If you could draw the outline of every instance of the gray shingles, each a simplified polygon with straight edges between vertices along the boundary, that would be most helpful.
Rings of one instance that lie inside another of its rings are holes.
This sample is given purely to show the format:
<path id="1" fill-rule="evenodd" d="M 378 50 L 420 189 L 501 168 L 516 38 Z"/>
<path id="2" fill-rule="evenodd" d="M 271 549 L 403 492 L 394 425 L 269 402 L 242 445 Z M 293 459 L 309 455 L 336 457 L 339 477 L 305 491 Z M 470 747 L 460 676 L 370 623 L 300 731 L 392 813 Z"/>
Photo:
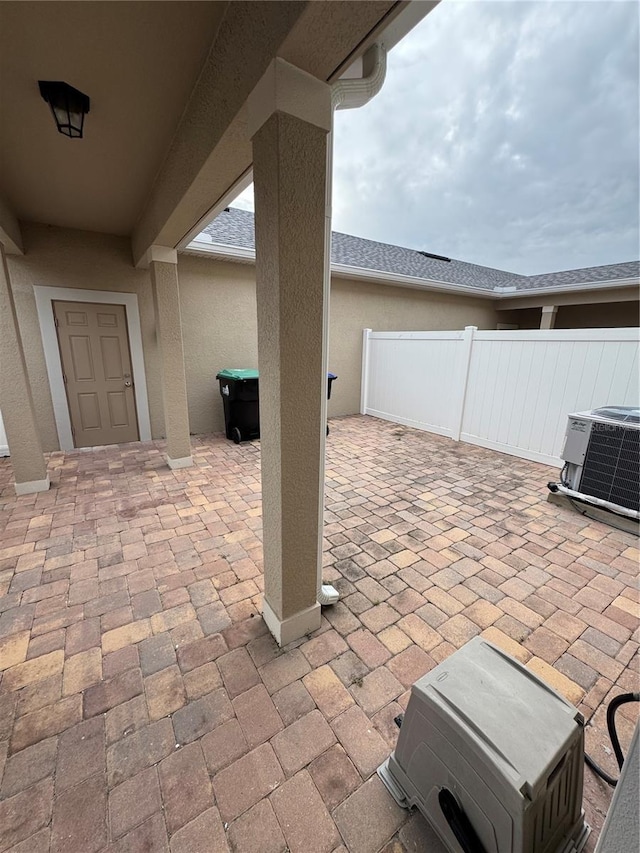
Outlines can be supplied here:
<path id="1" fill-rule="evenodd" d="M 221 213 L 213 222 L 206 226 L 203 232 L 211 236 L 214 243 L 230 246 L 255 249 L 254 232 L 254 213 L 238 209 L 231 208 Z"/>
<path id="2" fill-rule="evenodd" d="M 533 276 L 525 276 L 452 259 L 448 261 L 425 257 L 420 251 L 382 243 L 340 233 L 332 232 L 332 263 L 380 272 L 414 277 L 428 281 L 464 285 L 482 290 L 493 290 L 497 288 L 504 293 L 506 289 L 519 291 L 594 283 L 639 277 L 640 262 L 636 261 L 603 266 L 556 272 Z M 204 231 L 215 244 L 254 249 L 254 214 L 248 211 L 232 208 L 221 213 Z"/>
<path id="3" fill-rule="evenodd" d="M 383 272 L 387 272 L 435 281 L 487 289 L 492 289 L 496 286 L 512 286 L 521 276 L 456 260 L 445 261 L 426 257 L 418 251 L 382 243 L 334 232 L 332 236 L 332 262 L 340 264 Z"/>
<path id="4" fill-rule="evenodd" d="M 631 278 L 636 280 L 640 274 L 640 261 L 635 261 L 626 262 L 602 266 L 568 270 L 526 277 L 524 283 L 519 285 L 518 290 L 567 285 L 580 285 L 588 283 L 607 282 Z"/>

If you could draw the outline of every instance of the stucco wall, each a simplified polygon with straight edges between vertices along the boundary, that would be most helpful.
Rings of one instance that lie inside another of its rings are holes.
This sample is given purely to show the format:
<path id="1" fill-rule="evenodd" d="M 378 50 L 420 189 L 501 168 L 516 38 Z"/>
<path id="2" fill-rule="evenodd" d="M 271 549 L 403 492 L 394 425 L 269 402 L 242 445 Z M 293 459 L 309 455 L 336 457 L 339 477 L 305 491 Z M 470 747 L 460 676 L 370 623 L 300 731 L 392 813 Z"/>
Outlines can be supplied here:
<path id="1" fill-rule="evenodd" d="M 155 332 L 155 322 L 149 272 L 132 268 L 130 240 L 126 238 L 22 222 L 25 256 L 11 256 L 7 258 L 34 404 L 44 450 L 58 450 L 58 440 L 33 289 L 33 285 L 82 289 L 131 292 L 138 295 L 152 431 L 154 437 L 163 435 L 163 414 Z"/>
<path id="2" fill-rule="evenodd" d="M 213 261 L 208 259 L 180 254 L 178 266 L 186 373 L 191 433 L 222 431 L 224 422 L 222 401 L 215 376 L 218 371 L 226 367 L 257 367 L 257 335 L 255 267 L 247 265 Z"/>
<path id="3" fill-rule="evenodd" d="M 26 255 L 7 258 L 36 413 L 45 451 L 59 448 L 33 289 L 33 285 L 129 292 L 138 294 L 152 433 L 154 439 L 165 435 L 154 310 L 149 271 L 133 269 L 129 239 L 23 222 Z M 255 267 L 180 254 L 178 265 L 190 426 L 192 434 L 223 430 L 223 410 L 215 375 L 223 367 L 257 367 L 257 319 L 256 321 Z M 489 301 L 341 279 L 332 282 L 329 367 L 340 377 L 334 385 L 328 415 L 350 414 L 359 410 L 362 328 L 367 327 L 377 330 L 415 330 L 460 329 L 471 323 L 481 328 L 495 328 L 496 312 Z"/>
<path id="4" fill-rule="evenodd" d="M 223 430 L 222 403 L 215 379 L 216 372 L 223 367 L 257 367 L 257 337 L 255 283 L 255 268 L 251 265 L 229 263 L 185 255 L 179 257 L 180 290 L 191 429 L 194 433 Z M 459 329 L 472 324 L 482 328 L 495 328 L 496 314 L 492 304 L 488 301 L 335 278 L 332 283 L 330 317 L 329 368 L 340 377 L 334 384 L 329 409 L 330 416 L 359 412 L 362 341 L 362 329 L 409 331 Z"/>

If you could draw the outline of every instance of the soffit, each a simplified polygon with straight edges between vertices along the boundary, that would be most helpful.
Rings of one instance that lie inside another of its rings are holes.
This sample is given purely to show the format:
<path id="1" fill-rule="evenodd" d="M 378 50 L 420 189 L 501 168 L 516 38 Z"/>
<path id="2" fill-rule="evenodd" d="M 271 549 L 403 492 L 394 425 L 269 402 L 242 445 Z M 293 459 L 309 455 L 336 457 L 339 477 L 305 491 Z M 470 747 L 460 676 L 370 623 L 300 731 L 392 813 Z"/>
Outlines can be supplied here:
<path id="1" fill-rule="evenodd" d="M 205 66 L 193 99 L 183 119 L 133 236 L 133 253 L 136 264 L 151 244 L 177 246 L 197 223 L 207 216 L 251 165 L 252 151 L 246 125 L 246 100 L 275 55 L 280 56 L 321 79 L 326 79 L 364 48 L 364 43 L 378 27 L 402 12 L 407 4 L 393 0 L 345 0 L 338 2 L 309 2 L 232 3 L 218 35 L 219 50 L 214 51 Z"/>
<path id="2" fill-rule="evenodd" d="M 228 4 L 221 2 L 0 2 L 0 191 L 19 219 L 115 234 L 130 234 L 163 162 Z M 64 80 L 91 97 L 91 110 L 85 121 L 85 137 L 81 140 L 70 140 L 57 132 L 47 104 L 39 97 L 37 80 Z"/>

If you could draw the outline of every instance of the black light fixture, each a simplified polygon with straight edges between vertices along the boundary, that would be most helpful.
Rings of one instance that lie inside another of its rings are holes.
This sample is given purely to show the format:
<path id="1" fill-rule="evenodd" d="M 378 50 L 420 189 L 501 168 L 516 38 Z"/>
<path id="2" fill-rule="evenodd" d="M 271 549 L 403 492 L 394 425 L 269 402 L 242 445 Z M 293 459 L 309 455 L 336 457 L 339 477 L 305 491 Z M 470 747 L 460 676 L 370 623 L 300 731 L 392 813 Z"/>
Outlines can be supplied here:
<path id="1" fill-rule="evenodd" d="M 50 107 L 59 132 L 71 138 L 82 138 L 84 119 L 90 108 L 90 101 L 89 97 L 65 82 L 57 81 L 39 81 L 40 94 Z"/>

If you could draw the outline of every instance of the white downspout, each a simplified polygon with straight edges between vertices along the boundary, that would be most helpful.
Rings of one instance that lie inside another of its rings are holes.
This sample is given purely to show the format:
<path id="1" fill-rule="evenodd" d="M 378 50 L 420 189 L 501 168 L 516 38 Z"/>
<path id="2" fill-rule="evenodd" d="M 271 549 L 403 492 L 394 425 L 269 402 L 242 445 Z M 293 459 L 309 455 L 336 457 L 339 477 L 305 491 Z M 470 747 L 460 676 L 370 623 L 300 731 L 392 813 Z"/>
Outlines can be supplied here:
<path id="1" fill-rule="evenodd" d="M 369 102 L 381 89 L 386 75 L 386 51 L 380 44 L 374 44 L 363 56 L 363 68 L 365 76 L 361 78 L 337 80 L 331 87 L 332 109 L 349 109 L 358 108 Z M 331 281 L 330 277 L 331 251 L 332 168 L 333 160 L 333 135 L 330 131 L 327 140 L 325 222 L 325 263 L 324 274 L 325 324 L 323 332 L 324 349 L 323 354 L 323 387 L 326 388 L 328 367 L 328 307 Z M 333 604 L 339 600 L 339 593 L 334 587 L 322 582 L 322 536 L 320 536 L 318 566 L 317 601 L 324 606 Z M 324 493 L 325 455 L 323 451 L 321 459 L 321 492 L 319 528 L 322 532 L 324 521 Z M 326 390 L 323 397 L 322 422 L 326 424 Z"/>
<path id="2" fill-rule="evenodd" d="M 386 49 L 377 43 L 368 49 L 363 58 L 363 71 L 365 76 L 358 78 L 341 78 L 331 85 L 332 103 L 334 109 L 347 109 L 360 108 L 369 102 L 381 89 L 386 76 Z"/>

